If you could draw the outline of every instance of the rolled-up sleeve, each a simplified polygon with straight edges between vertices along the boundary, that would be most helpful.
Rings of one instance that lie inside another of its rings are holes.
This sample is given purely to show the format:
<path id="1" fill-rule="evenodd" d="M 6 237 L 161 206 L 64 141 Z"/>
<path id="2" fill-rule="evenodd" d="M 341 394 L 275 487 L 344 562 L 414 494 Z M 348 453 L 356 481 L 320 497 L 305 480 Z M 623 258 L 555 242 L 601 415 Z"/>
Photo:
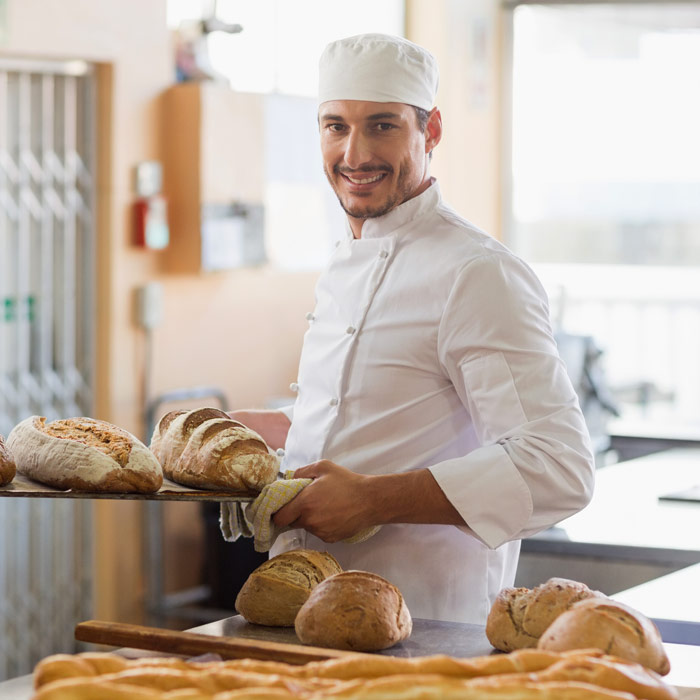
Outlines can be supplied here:
<path id="1" fill-rule="evenodd" d="M 546 295 L 534 273 L 519 259 L 503 251 L 478 258 L 463 269 L 456 280 L 442 318 L 438 338 L 439 358 L 472 421 L 479 446 L 464 456 L 435 464 L 429 468 L 447 497 L 463 517 L 470 531 L 492 549 L 507 541 L 531 535 L 579 511 L 591 500 L 594 481 L 594 462 L 587 428 L 574 390 L 552 335 Z"/>

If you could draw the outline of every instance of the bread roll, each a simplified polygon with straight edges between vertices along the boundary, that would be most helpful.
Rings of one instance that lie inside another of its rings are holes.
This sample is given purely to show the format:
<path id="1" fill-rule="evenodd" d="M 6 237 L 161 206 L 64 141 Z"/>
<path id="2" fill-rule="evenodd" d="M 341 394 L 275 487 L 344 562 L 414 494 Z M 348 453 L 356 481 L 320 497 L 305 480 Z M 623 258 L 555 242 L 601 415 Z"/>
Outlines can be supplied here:
<path id="1" fill-rule="evenodd" d="M 7 444 L 14 457 L 18 472 L 32 479 L 56 488 L 87 492 L 129 493 L 153 493 L 161 487 L 163 477 L 160 465 L 148 448 L 132 434 L 107 422 L 84 417 L 57 420 L 47 424 L 45 417 L 33 416 L 19 423 L 9 434 Z"/>
<path id="2" fill-rule="evenodd" d="M 583 583 L 561 578 L 552 578 L 533 589 L 523 588 L 505 588 L 501 590 L 493 604 L 487 619 L 486 628 L 486 635 L 490 643 L 497 649 L 504 651 L 512 651 L 516 649 L 536 647 L 540 636 L 558 616 L 580 600 L 595 597 L 605 597 L 602 593 L 590 589 Z"/>
<path id="3" fill-rule="evenodd" d="M 300 609 L 295 621 L 295 628 L 298 638 L 306 644 L 339 649 L 361 651 L 375 651 L 388 648 L 409 637 L 412 629 L 412 619 L 398 588 L 377 574 L 361 571 L 347 571 L 330 577 L 315 587 L 308 599 Z"/>
<path id="4" fill-rule="evenodd" d="M 299 610 L 306 601 L 314 587 L 330 576 L 342 572 L 342 568 L 332 555 L 326 552 L 299 549 L 283 553 L 271 558 L 252 572 L 241 589 L 235 601 L 236 610 L 250 623 L 271 626 L 294 626 L 294 621 Z"/>
<path id="5" fill-rule="evenodd" d="M 608 599 L 591 598 L 577 603 L 569 610 L 561 614 L 547 629 L 538 642 L 538 648 L 546 650 L 559 651 L 581 648 L 598 648 L 608 654 L 639 663 L 662 675 L 668 674 L 670 667 L 670 663 L 663 646 L 659 631 L 651 620 L 639 612 L 621 603 Z"/>
<path id="6" fill-rule="evenodd" d="M 217 490 L 245 491 L 250 490 L 259 491 L 278 477 L 279 463 L 276 455 L 271 454 L 265 442 L 258 434 L 232 419 L 224 412 L 215 408 L 202 408 L 190 411 L 175 411 L 165 414 L 158 423 L 152 437 L 150 447 L 160 463 L 166 476 L 173 481 L 187 486 Z"/>
<path id="7" fill-rule="evenodd" d="M 0 435 L 0 486 L 3 486 L 11 482 L 16 473 L 16 465 L 11 455 L 4 442 L 2 435 Z"/>

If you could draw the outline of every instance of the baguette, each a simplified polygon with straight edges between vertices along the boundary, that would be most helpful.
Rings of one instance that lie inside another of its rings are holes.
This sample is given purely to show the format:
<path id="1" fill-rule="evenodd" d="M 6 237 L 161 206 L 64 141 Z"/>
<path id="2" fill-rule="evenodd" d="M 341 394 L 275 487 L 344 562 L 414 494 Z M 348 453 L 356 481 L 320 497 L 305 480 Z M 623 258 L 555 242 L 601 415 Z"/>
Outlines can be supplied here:
<path id="1" fill-rule="evenodd" d="M 2 435 L 0 435 L 0 486 L 4 486 L 12 481 L 16 473 L 16 466 L 13 458 L 5 444 Z"/>
<path id="2" fill-rule="evenodd" d="M 260 491 L 267 484 L 276 480 L 279 469 L 279 460 L 268 448 L 262 437 L 216 408 L 203 408 L 190 411 L 173 411 L 164 415 L 157 423 L 149 447 L 160 463 L 166 476 L 173 481 L 187 486 L 217 490 L 242 491 Z"/>
<path id="3" fill-rule="evenodd" d="M 14 457 L 18 472 L 32 479 L 56 488 L 87 492 L 130 493 L 153 493 L 161 487 L 163 477 L 161 467 L 149 449 L 131 433 L 107 422 L 85 417 L 70 418 L 46 423 L 45 417 L 33 416 L 19 423 L 9 434 L 7 444 Z"/>
<path id="4" fill-rule="evenodd" d="M 403 659 L 380 657 L 387 673 L 379 676 L 339 680 L 330 676 L 348 677 L 349 673 L 321 674 L 321 668 L 338 667 L 338 660 L 312 663 L 302 667 L 279 663 L 242 660 L 219 662 L 188 662 L 178 659 L 149 658 L 128 660 L 105 654 L 81 654 L 72 665 L 65 654 L 49 657 L 37 666 L 36 677 L 39 688 L 33 700 L 234 700 L 269 698 L 308 700 L 375 700 L 451 698 L 468 700 L 676 700 L 679 694 L 655 673 L 635 663 L 603 655 L 598 652 L 561 654 L 525 650 L 511 654 L 461 659 L 434 657 Z M 472 677 L 461 677 L 455 674 L 455 666 L 443 663 L 447 660 L 465 664 L 466 673 L 484 672 Z M 362 672 L 360 662 L 372 662 L 374 658 L 359 654 L 348 659 L 357 663 L 357 671 Z M 84 676 L 68 677 L 65 668 L 59 674 L 55 667 L 70 665 L 70 673 L 86 672 Z M 507 665 L 494 663 L 497 657 L 514 657 Z M 539 671 L 510 673 L 505 670 L 534 668 Z M 123 666 L 119 672 L 102 672 L 116 666 Z"/>

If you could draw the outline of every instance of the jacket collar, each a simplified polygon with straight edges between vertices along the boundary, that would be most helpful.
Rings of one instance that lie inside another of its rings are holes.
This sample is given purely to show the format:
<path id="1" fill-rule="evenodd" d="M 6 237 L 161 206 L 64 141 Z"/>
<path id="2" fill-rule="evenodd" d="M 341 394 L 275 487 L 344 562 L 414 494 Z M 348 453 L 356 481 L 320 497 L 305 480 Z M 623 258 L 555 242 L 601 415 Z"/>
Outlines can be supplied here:
<path id="1" fill-rule="evenodd" d="M 378 238 L 398 233 L 400 229 L 413 222 L 429 211 L 433 211 L 441 201 L 441 194 L 437 181 L 433 177 L 430 186 L 419 195 L 408 200 L 381 217 L 365 219 L 362 229 L 362 239 Z M 348 237 L 354 238 L 348 224 L 346 230 Z"/>

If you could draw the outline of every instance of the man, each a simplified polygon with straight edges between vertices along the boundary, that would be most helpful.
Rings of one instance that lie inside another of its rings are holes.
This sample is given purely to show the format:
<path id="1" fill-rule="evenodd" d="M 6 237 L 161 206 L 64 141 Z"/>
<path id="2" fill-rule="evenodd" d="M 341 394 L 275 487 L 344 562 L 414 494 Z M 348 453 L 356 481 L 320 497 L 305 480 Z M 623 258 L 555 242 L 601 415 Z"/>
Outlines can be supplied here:
<path id="1" fill-rule="evenodd" d="M 348 229 L 316 286 L 316 305 L 304 343 L 298 378 L 298 396 L 292 412 L 237 412 L 233 415 L 261 433 L 273 447 L 285 447 L 282 468 L 315 480 L 273 517 L 277 525 L 298 528 L 279 536 L 271 554 L 297 547 L 329 550 L 345 568 L 371 570 L 399 586 L 414 617 L 483 623 L 498 590 L 513 583 L 521 539 L 582 509 L 591 498 L 594 468 L 585 424 L 550 330 L 546 296 L 531 270 L 497 241 L 468 223 L 442 202 L 438 184 L 429 174 L 430 156 L 442 137 L 441 113 L 433 105 L 438 82 L 436 62 L 427 51 L 401 38 L 365 34 L 334 42 L 325 50 L 320 63 L 319 127 L 325 173 L 347 216 Z M 361 544 L 342 541 L 377 524 L 381 530 Z"/>

